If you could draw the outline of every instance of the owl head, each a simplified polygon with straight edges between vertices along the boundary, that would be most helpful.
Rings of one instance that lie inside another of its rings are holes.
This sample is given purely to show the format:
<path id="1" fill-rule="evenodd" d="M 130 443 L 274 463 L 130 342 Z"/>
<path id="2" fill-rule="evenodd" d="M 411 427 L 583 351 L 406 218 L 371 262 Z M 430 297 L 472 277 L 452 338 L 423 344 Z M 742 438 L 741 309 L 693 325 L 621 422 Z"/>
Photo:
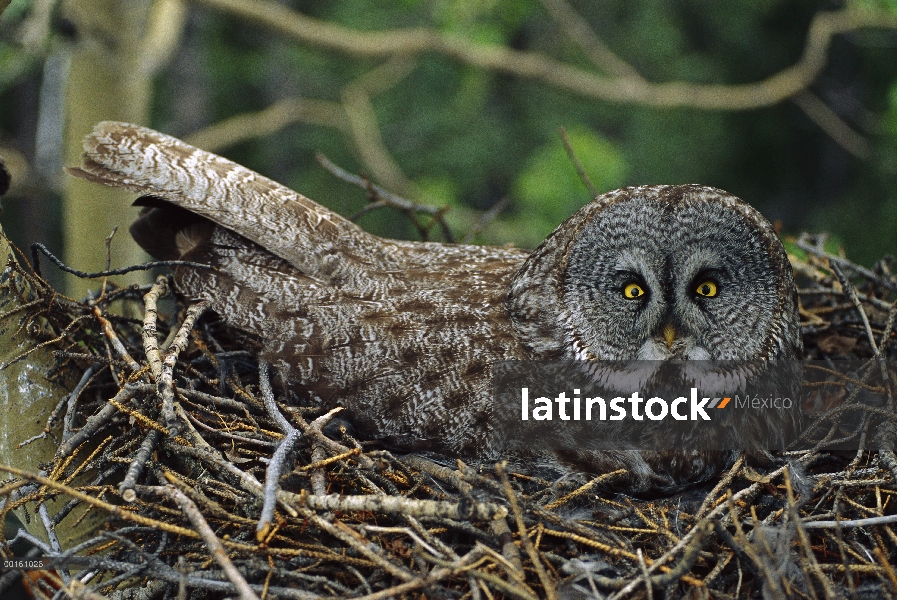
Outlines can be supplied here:
<path id="1" fill-rule="evenodd" d="M 590 360 L 740 360 L 801 358 L 802 344 L 792 270 L 784 248 L 769 222 L 748 204 L 719 189 L 696 185 L 630 187 L 601 195 L 560 225 L 525 262 L 511 282 L 506 305 L 519 338 L 535 358 Z"/>

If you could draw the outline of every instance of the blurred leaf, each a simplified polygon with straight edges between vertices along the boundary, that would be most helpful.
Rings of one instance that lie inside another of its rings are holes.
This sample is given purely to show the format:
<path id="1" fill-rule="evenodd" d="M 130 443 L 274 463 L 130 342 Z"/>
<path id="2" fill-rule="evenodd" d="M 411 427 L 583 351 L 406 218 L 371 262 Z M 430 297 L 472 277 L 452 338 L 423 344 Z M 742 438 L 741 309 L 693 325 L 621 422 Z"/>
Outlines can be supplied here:
<path id="1" fill-rule="evenodd" d="M 888 130 L 891 135 L 897 137 L 897 81 L 890 88 L 888 100 L 889 100 L 889 104 L 885 119 L 886 125 Z"/>
<path id="2" fill-rule="evenodd" d="M 533 152 L 514 185 L 514 193 L 520 204 L 521 209 L 528 215 L 538 214 L 556 226 L 589 200 L 589 192 L 579 177 L 559 137 Z M 599 192 L 609 191 L 624 184 L 628 168 L 626 160 L 621 151 L 607 139 L 588 129 L 581 127 L 576 127 L 567 131 L 570 144 L 592 182 Z"/>
<path id="3" fill-rule="evenodd" d="M 853 0 L 854 8 L 861 10 L 883 10 L 897 16 L 897 0 Z"/>
<path id="4" fill-rule="evenodd" d="M 16 21 L 21 20 L 31 8 L 33 4 L 32 0 L 14 0 L 10 2 L 7 0 L 0 0 L 0 13 L 2 13 L 2 18 L 0 18 L 0 22 L 9 23 Z"/>

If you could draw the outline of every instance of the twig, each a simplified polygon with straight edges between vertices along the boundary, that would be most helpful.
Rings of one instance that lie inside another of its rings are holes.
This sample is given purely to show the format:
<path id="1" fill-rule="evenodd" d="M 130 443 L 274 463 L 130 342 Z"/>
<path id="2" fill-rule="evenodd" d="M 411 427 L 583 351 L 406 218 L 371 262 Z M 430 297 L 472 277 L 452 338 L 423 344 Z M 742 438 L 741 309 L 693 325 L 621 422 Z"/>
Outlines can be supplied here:
<path id="1" fill-rule="evenodd" d="M 184 514 L 188 518 L 215 560 L 221 567 L 229 579 L 236 587 L 242 600 L 259 600 L 258 596 L 252 590 L 247 582 L 231 561 L 220 541 L 195 504 L 182 492 L 172 485 L 165 485 L 154 489 L 159 494 L 175 502 Z"/>
<path id="2" fill-rule="evenodd" d="M 192 538 L 199 538 L 198 534 L 192 529 L 170 524 L 136 514 L 121 507 L 103 501 L 69 486 L 41 475 L 5 465 L 0 465 L 0 471 L 8 472 L 18 477 L 30 480 L 66 494 L 85 503 L 90 506 L 106 511 L 116 518 L 133 522 L 143 526 L 153 527 L 159 530 Z"/>
<path id="3" fill-rule="evenodd" d="M 545 592 L 546 596 L 549 600 L 557 600 L 557 590 L 555 584 L 549 577 L 528 535 L 521 511 L 514 491 L 507 476 L 506 462 L 496 464 L 496 471 L 504 489 L 517 525 L 522 544 L 534 567 Z"/>
<path id="4" fill-rule="evenodd" d="M 296 412 L 291 412 L 292 416 L 302 433 L 328 450 L 336 454 L 342 454 L 348 452 L 349 448 L 329 438 L 318 428 L 312 426 L 308 423 Z M 361 467 L 368 470 L 374 468 L 374 463 L 368 456 L 360 455 L 352 458 L 358 462 Z M 343 409 L 340 406 L 327 413 L 332 416 Z"/>
<path id="5" fill-rule="evenodd" d="M 136 500 L 136 495 L 135 488 L 136 482 L 142 473 L 148 460 L 155 449 L 161 436 L 160 430 L 153 429 L 146 436 L 144 440 L 130 465 L 125 477 L 119 487 L 119 492 L 122 498 L 125 502 L 132 503 Z"/>
<path id="6" fill-rule="evenodd" d="M 717 485 L 715 485 L 712 491 L 706 495 L 704 500 L 695 515 L 696 517 L 701 518 L 705 512 L 711 507 L 718 498 L 720 493 L 729 486 L 744 464 L 745 458 L 743 453 L 732 466 L 728 470 Z"/>
<path id="7" fill-rule="evenodd" d="M 369 511 L 378 513 L 408 515 L 420 518 L 443 518 L 487 522 L 505 517 L 508 513 L 505 507 L 493 503 L 483 502 L 462 503 L 454 502 L 416 499 L 392 496 L 366 495 L 355 496 L 332 494 L 322 496 L 284 492 L 282 497 L 289 500 L 294 507 L 307 507 L 315 510 L 330 511 Z"/>
<path id="8" fill-rule="evenodd" d="M 875 556 L 885 573 L 892 588 L 892 593 L 897 595 L 897 573 L 889 562 L 887 557 L 880 547 L 877 546 L 874 550 Z"/>
<path id="9" fill-rule="evenodd" d="M 239 469 L 231 462 L 224 459 L 214 450 L 195 448 L 172 443 L 171 448 L 177 453 L 191 456 L 201 460 L 215 471 L 227 473 L 236 478 L 241 488 L 252 494 L 257 498 L 263 500 L 265 496 L 263 485 L 250 474 Z M 278 494 L 278 500 L 282 508 L 292 517 L 296 517 L 300 514 L 290 505 L 293 496 L 281 490 Z"/>
<path id="10" fill-rule="evenodd" d="M 92 279 L 117 275 L 121 275 L 136 271 L 145 271 L 160 267 L 186 267 L 202 269 L 215 269 L 210 265 L 186 261 L 175 260 L 165 261 L 156 261 L 122 268 L 90 273 L 70 268 L 60 259 L 54 255 L 41 243 L 35 243 L 31 245 L 33 261 L 33 268 L 36 274 L 40 276 L 38 253 L 42 253 L 56 266 L 63 271 L 84 279 Z"/>
<path id="11" fill-rule="evenodd" d="M 264 491 L 264 499 L 261 514 L 256 529 L 256 540 L 262 542 L 268 537 L 276 503 L 280 476 L 287 468 L 285 464 L 287 457 L 291 451 L 301 435 L 278 410 L 270 384 L 269 371 L 269 364 L 262 360 L 259 365 L 259 382 L 262 398 L 269 415 L 285 435 L 278 445 L 267 466 Z"/>
<path id="12" fill-rule="evenodd" d="M 442 580 L 464 571 L 467 567 L 481 557 L 483 551 L 476 547 L 456 561 L 452 567 L 442 567 L 434 569 L 428 574 L 396 586 L 378 592 L 360 596 L 355 600 L 387 600 L 400 597 L 404 594 L 419 589 L 424 589 Z"/>
<path id="13" fill-rule="evenodd" d="M 502 552 L 502 555 L 513 568 L 518 578 L 523 580 L 524 574 L 522 559 L 518 548 L 513 541 L 513 535 L 507 523 L 507 519 L 495 519 L 490 524 L 492 533 L 495 537 Z"/>
<path id="14" fill-rule="evenodd" d="M 399 457 L 399 461 L 410 467 L 435 478 L 450 484 L 457 489 L 463 494 L 470 494 L 473 490 L 473 486 L 463 480 L 462 474 L 455 470 L 445 467 L 418 455 L 411 454 Z"/>
<path id="15" fill-rule="evenodd" d="M 581 180 L 588 190 L 592 199 L 596 198 L 599 194 L 599 192 L 590 179 L 571 144 L 565 128 L 561 126 L 559 133 L 563 143 L 564 148 L 571 162 L 575 168 Z M 542 0 L 546 2 L 550 1 L 554 2 L 556 0 Z"/>
<path id="16" fill-rule="evenodd" d="M 157 307 L 157 300 L 166 296 L 170 293 L 167 276 L 159 276 L 150 290 L 144 297 L 144 312 L 143 341 L 144 351 L 155 382 L 160 382 L 162 374 L 162 359 L 159 348 L 156 325 L 158 316 Z"/>
<path id="17" fill-rule="evenodd" d="M 319 151 L 316 155 L 316 159 L 323 168 L 339 179 L 367 190 L 374 195 L 375 201 L 367 207 L 375 206 L 380 207 L 390 206 L 410 216 L 419 213 L 430 215 L 438 223 L 447 242 L 454 243 L 454 238 L 443 216 L 446 209 L 415 203 L 393 194 L 374 184 L 365 178 L 349 173 L 332 162 Z M 361 214 L 355 214 L 350 220 L 357 218 Z"/>
<path id="18" fill-rule="evenodd" d="M 829 265 L 838 278 L 842 288 L 851 300 L 860 316 L 864 325 L 869 343 L 872 348 L 882 376 L 882 380 L 886 391 L 888 412 L 893 414 L 895 409 L 894 391 L 890 378 L 888 366 L 875 339 L 871 326 L 853 285 L 840 269 L 837 263 L 830 260 Z M 879 449 L 883 463 L 888 467 L 897 481 L 897 458 L 894 454 L 894 439 L 897 434 L 897 430 L 893 423 L 889 422 L 882 425 L 879 432 Z M 884 333 L 888 334 L 893 324 L 891 313 L 897 310 L 897 301 L 889 312 L 888 325 Z"/>
<path id="19" fill-rule="evenodd" d="M 23 360 L 33 353 L 43 348 L 60 342 L 74 329 L 76 325 L 89 318 L 91 315 L 82 315 L 72 320 L 62 331 L 59 335 L 52 339 L 37 344 L 10 360 L 4 363 L 0 363 L 0 371 L 4 370 L 9 367 Z"/>
<path id="20" fill-rule="evenodd" d="M 791 470 L 785 470 L 783 477 L 786 488 L 787 498 L 788 520 L 795 529 L 797 533 L 798 539 L 813 576 L 817 579 L 822 587 L 827 600 L 833 600 L 836 596 L 835 592 L 827 578 L 823 574 L 816 559 L 811 543 L 810 539 L 806 532 L 805 524 L 800 520 L 798 510 L 791 479 Z M 809 575 L 806 582 L 809 587 Z"/>
<path id="21" fill-rule="evenodd" d="M 860 519 L 831 521 L 833 520 L 803 522 L 802 526 L 807 529 L 824 528 L 834 528 L 841 527 L 845 528 L 860 527 L 867 527 L 897 523 L 897 515 L 882 516 Z"/>
<path id="22" fill-rule="evenodd" d="M 94 316 L 100 323 L 106 337 L 116 352 L 127 364 L 132 371 L 139 371 L 141 367 L 130 355 L 116 333 L 114 328 L 111 323 L 102 313 L 99 306 L 94 305 L 93 310 Z"/>
<path id="23" fill-rule="evenodd" d="M 61 398 L 48 418 L 43 432 L 17 444 L 16 449 L 23 447 L 39 439 L 46 438 L 50 433 L 63 407 L 67 405 L 71 408 L 72 402 L 78 398 L 84 389 L 97 373 L 96 367 L 92 366 L 87 368 L 71 393 Z M 69 437 L 65 434 L 70 432 L 65 430 L 65 425 L 64 428 L 63 440 Z"/>
<path id="24" fill-rule="evenodd" d="M 822 248 L 809 243 L 808 236 L 802 235 L 796 240 L 795 244 L 801 249 L 809 253 L 824 259 L 828 260 L 830 265 L 835 264 L 841 268 L 847 269 L 856 274 L 866 278 L 892 291 L 897 291 L 897 282 L 891 278 L 879 276 L 872 271 L 847 259 L 832 254 L 827 252 Z"/>
<path id="25" fill-rule="evenodd" d="M 543 506 L 545 510 L 555 510 L 575 498 L 587 492 L 597 484 L 608 480 L 627 472 L 626 469 L 619 469 L 619 470 L 604 474 L 597 477 L 561 498 Z"/>
<path id="26" fill-rule="evenodd" d="M 111 265 L 111 243 L 118 229 L 116 225 L 105 239 L 105 261 L 104 266 L 105 270 L 109 270 Z M 106 296 L 108 279 L 104 277 L 101 287 L 100 294 L 97 301 L 103 300 Z"/>
<path id="27" fill-rule="evenodd" d="M 645 585 L 647 600 L 653 600 L 653 586 L 646 566 L 641 548 L 638 548 L 636 552 L 641 573 L 641 581 L 643 581 Z"/>
<path id="28" fill-rule="evenodd" d="M 83 427 L 71 436 L 68 440 L 64 440 L 57 449 L 56 458 L 61 459 L 70 456 L 73 451 L 89 439 L 107 423 L 118 411 L 115 405 L 124 403 L 132 399 L 140 390 L 133 384 L 128 384 L 116 394 L 112 400 L 115 404 L 107 403 L 100 411 L 88 418 Z"/>
<path id="29" fill-rule="evenodd" d="M 174 397 L 173 370 L 178 356 L 187 346 L 189 342 L 189 333 L 197 319 L 201 316 L 208 305 L 202 301 L 189 307 L 182 324 L 164 359 L 159 379 L 157 381 L 158 393 L 162 400 L 162 413 L 164 421 L 172 436 L 176 436 L 180 430 L 180 426 L 176 417 L 174 407 Z"/>
<path id="30" fill-rule="evenodd" d="M 323 464 L 327 456 L 327 452 L 324 445 L 321 440 L 325 437 L 322 430 L 330 421 L 335 414 L 341 410 L 341 406 L 315 419 L 309 426 L 309 430 L 313 431 L 320 435 L 312 440 L 313 448 L 311 458 L 313 465 L 320 465 L 316 468 L 312 469 L 311 480 L 310 481 L 313 493 L 320 495 L 327 493 L 327 474 L 323 467 Z M 337 455 L 341 457 L 347 457 L 359 454 L 350 449 Z"/>

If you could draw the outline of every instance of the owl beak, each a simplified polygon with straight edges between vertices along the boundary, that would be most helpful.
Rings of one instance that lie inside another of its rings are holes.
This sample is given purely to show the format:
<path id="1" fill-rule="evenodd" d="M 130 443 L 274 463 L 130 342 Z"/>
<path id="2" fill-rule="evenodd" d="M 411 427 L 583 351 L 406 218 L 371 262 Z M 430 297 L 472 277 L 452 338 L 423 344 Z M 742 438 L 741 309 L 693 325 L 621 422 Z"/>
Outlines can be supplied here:
<path id="1" fill-rule="evenodd" d="M 663 334 L 664 340 L 668 348 L 671 348 L 676 338 L 676 330 L 672 324 L 667 324 L 663 330 Z"/>

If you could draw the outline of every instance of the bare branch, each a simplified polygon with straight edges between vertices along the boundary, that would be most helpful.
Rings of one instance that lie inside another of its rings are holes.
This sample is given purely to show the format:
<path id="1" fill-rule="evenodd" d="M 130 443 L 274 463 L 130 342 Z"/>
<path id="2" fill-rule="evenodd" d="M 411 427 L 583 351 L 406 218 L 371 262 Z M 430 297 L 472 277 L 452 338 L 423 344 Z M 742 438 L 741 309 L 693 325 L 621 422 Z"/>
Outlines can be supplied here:
<path id="1" fill-rule="evenodd" d="M 579 46 L 597 68 L 607 74 L 623 78 L 630 78 L 640 80 L 644 80 L 640 73 L 632 66 L 618 57 L 599 39 L 586 20 L 575 11 L 566 0 L 541 0 L 544 7 L 558 24 L 566 35 Z"/>
<path id="2" fill-rule="evenodd" d="M 686 106 L 707 110 L 747 110 L 776 104 L 807 88 L 817 77 L 825 66 L 831 41 L 836 36 L 862 29 L 874 28 L 897 29 L 897 17 L 885 10 L 860 9 L 850 2 L 842 10 L 818 12 L 811 22 L 802 55 L 796 63 L 761 81 L 745 84 L 695 84 L 687 82 L 652 83 L 636 77 L 609 77 L 555 60 L 540 53 L 514 50 L 503 46 L 479 43 L 426 28 L 413 28 L 371 32 L 361 31 L 309 17 L 280 5 L 260 0 L 195 0 L 202 4 L 231 13 L 307 44 L 365 57 L 377 57 L 398 55 L 413 56 L 428 52 L 440 53 L 461 62 L 487 70 L 499 71 L 545 83 L 585 97 L 612 102 L 662 107 Z"/>
<path id="3" fill-rule="evenodd" d="M 867 158 L 872 151 L 872 145 L 860 134 L 853 129 L 839 117 L 836 113 L 814 94 L 805 90 L 794 95 L 791 99 L 806 115 L 830 137 L 849 153 L 858 158 Z"/>
<path id="4" fill-rule="evenodd" d="M 231 561 L 224 547 L 196 505 L 182 492 L 172 485 L 167 485 L 153 489 L 162 495 L 174 501 L 189 520 L 207 547 L 215 561 L 221 566 L 222 570 L 237 589 L 242 600 L 259 600 L 259 598 L 250 587 L 243 576 Z"/>
<path id="5" fill-rule="evenodd" d="M 211 152 L 216 152 L 246 140 L 273 134 L 293 124 L 300 122 L 331 127 L 349 133 L 349 125 L 343 108 L 337 103 L 329 101 L 301 98 L 287 98 L 271 105 L 260 111 L 240 114 L 221 121 L 195 132 L 184 138 L 185 142 Z"/>
<path id="6" fill-rule="evenodd" d="M 565 150 L 570 160 L 574 166 L 581 180 L 589 191 L 591 198 L 595 198 L 600 194 L 586 172 L 584 167 L 573 149 L 565 128 L 561 127 L 559 131 Z"/>
<path id="7" fill-rule="evenodd" d="M 433 217 L 434 222 L 438 224 L 447 242 L 454 242 L 454 238 L 444 218 L 444 214 L 447 209 L 416 203 L 391 193 L 372 183 L 364 177 L 351 174 L 329 160 L 326 156 L 319 152 L 315 156 L 321 166 L 339 179 L 367 190 L 372 202 L 349 219 L 353 221 L 365 213 L 375 209 L 389 206 L 406 214 L 418 228 L 422 236 L 426 239 L 429 227 L 422 226 L 415 218 L 415 213 L 427 214 Z"/>

